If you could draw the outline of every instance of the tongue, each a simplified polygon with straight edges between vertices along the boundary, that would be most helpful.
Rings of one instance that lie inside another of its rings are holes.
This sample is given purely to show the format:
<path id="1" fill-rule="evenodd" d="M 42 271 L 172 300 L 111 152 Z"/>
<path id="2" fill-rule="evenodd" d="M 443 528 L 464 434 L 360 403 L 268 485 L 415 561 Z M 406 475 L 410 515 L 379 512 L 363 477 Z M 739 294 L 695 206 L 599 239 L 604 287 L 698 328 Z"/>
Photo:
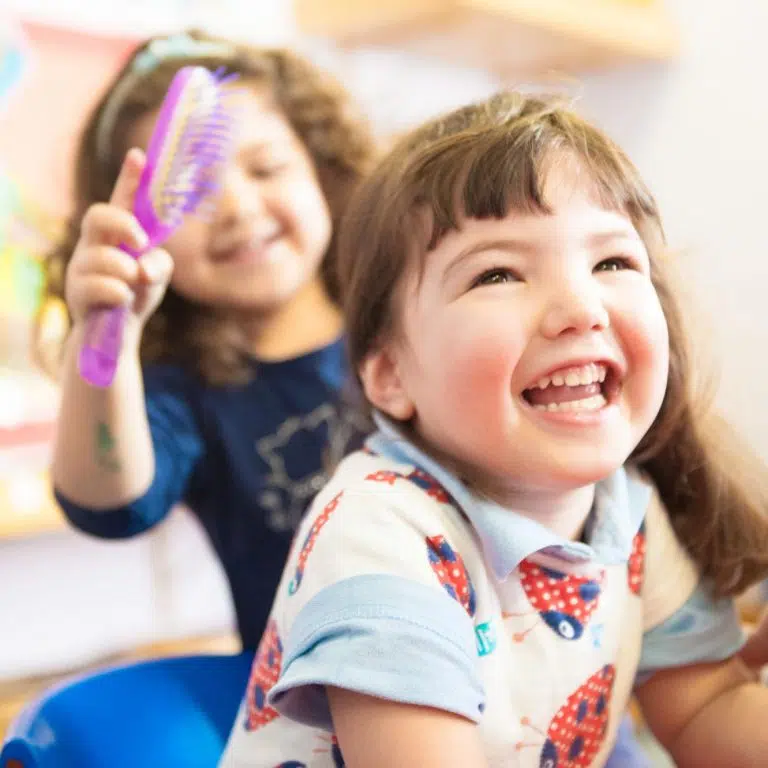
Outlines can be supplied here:
<path id="1" fill-rule="evenodd" d="M 560 403 L 585 399 L 597 395 L 601 393 L 601 385 L 597 382 L 585 385 L 569 386 L 565 385 L 561 386 L 556 386 L 550 385 L 544 389 L 536 388 L 525 390 L 524 395 L 527 401 L 533 405 L 548 405 L 552 403 Z"/>

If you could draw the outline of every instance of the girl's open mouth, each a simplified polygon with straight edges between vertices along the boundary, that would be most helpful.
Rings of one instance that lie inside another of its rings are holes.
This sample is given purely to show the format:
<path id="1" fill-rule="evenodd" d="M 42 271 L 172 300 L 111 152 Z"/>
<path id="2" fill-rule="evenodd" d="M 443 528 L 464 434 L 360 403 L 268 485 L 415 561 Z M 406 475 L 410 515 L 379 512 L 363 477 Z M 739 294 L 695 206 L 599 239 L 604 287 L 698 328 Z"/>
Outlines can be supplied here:
<path id="1" fill-rule="evenodd" d="M 534 385 L 524 390 L 522 396 L 534 409 L 552 412 L 586 412 L 597 411 L 614 401 L 620 388 L 619 374 L 613 365 L 606 362 L 595 362 L 582 365 L 566 367 L 555 371 L 551 374 L 538 380 Z"/>

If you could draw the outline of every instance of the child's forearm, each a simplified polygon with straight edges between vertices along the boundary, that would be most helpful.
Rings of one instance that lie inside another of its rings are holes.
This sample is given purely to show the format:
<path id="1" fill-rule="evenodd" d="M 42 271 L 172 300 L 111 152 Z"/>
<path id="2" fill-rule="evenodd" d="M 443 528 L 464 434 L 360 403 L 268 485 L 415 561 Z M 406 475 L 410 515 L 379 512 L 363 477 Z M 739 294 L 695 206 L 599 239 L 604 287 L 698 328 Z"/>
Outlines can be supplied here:
<path id="1" fill-rule="evenodd" d="M 62 395 L 53 455 L 52 476 L 55 487 L 72 502 L 93 509 L 106 509 L 130 502 L 142 495 L 151 484 L 154 473 L 154 455 L 147 417 L 137 338 L 126 329 L 119 367 L 112 385 L 105 389 L 95 388 L 83 381 L 78 371 L 78 356 L 82 341 L 82 330 L 76 326 L 67 342 L 61 381 Z"/>
<path id="2" fill-rule="evenodd" d="M 746 683 L 725 691 L 699 711 L 668 748 L 676 764 L 681 768 L 761 768 L 768 765 L 768 689 L 756 683 Z"/>

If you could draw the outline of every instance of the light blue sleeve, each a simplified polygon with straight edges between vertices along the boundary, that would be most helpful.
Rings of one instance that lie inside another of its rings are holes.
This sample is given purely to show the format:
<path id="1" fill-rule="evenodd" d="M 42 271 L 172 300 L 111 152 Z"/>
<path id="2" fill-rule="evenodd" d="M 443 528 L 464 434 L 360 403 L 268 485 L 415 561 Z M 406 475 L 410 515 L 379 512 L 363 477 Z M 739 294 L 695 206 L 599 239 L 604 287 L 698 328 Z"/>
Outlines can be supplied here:
<path id="1" fill-rule="evenodd" d="M 269 695 L 269 703 L 283 714 L 301 723 L 327 729 L 332 727 L 325 686 L 334 686 L 393 701 L 447 710 L 478 722 L 484 709 L 484 693 L 479 674 L 473 624 L 463 608 L 443 591 L 398 576 L 377 574 L 352 577 L 324 588 L 301 609 L 285 640 L 282 673 Z"/>
<path id="2" fill-rule="evenodd" d="M 697 663 L 720 661 L 728 658 L 739 651 L 745 640 L 734 601 L 730 599 L 714 599 L 706 585 L 700 583 L 695 591 L 678 610 L 662 623 L 644 634 L 636 684 L 643 684 L 655 671 Z"/>

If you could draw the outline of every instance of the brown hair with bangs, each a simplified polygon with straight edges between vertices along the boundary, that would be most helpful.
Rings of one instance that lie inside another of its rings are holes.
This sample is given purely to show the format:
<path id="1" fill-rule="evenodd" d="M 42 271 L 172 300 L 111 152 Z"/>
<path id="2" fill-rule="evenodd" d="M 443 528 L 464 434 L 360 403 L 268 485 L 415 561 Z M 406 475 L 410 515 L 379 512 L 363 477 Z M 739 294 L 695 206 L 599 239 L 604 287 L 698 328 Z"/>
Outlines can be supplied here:
<path id="1" fill-rule="evenodd" d="M 340 301 L 336 272 L 336 230 L 352 189 L 374 160 L 375 144 L 372 132 L 346 92 L 335 79 L 290 50 L 254 47 L 192 31 L 187 36 L 201 43 L 199 55 L 173 56 L 159 61 L 147 71 L 137 71 L 135 61 L 150 49 L 155 37 L 138 47 L 111 83 L 85 123 L 76 157 L 74 180 L 74 207 L 63 238 L 45 258 L 46 296 L 38 319 L 35 343 L 38 360 L 54 374 L 49 345 L 42 322 L 51 299 L 63 301 L 66 269 L 79 237 L 81 220 L 91 204 L 108 200 L 128 147 L 129 133 L 139 119 L 159 108 L 175 74 L 183 66 L 200 65 L 237 74 L 241 83 L 265 88 L 307 149 L 318 174 L 319 182 L 330 208 L 334 233 L 320 270 L 331 299 Z M 170 286 L 161 304 L 149 320 L 142 336 L 141 362 L 176 362 L 189 366 L 214 385 L 242 381 L 251 370 L 244 353 L 244 342 L 236 325 L 217 316 L 214 310 L 189 301 Z M 123 93 L 110 125 L 106 154 L 102 147 L 105 114 L 116 89 L 135 76 L 135 83 Z"/>
<path id="2" fill-rule="evenodd" d="M 340 239 L 339 263 L 352 368 L 357 371 L 370 353 L 397 331 L 398 294 L 404 276 L 424 259 L 446 233 L 459 228 L 461 218 L 503 218 L 511 210 L 548 213 L 541 191 L 550 162 L 560 155 L 572 156 L 586 169 L 605 206 L 628 214 L 650 254 L 651 276 L 669 328 L 670 357 L 667 389 L 660 412 L 629 460 L 652 477 L 679 537 L 718 595 L 735 594 L 768 574 L 768 472 L 754 451 L 712 411 L 710 399 L 694 386 L 695 371 L 657 205 L 632 163 L 613 141 L 554 97 L 505 92 L 481 103 L 464 107 L 423 125 L 401 139 L 359 188 L 345 216 Z"/>

